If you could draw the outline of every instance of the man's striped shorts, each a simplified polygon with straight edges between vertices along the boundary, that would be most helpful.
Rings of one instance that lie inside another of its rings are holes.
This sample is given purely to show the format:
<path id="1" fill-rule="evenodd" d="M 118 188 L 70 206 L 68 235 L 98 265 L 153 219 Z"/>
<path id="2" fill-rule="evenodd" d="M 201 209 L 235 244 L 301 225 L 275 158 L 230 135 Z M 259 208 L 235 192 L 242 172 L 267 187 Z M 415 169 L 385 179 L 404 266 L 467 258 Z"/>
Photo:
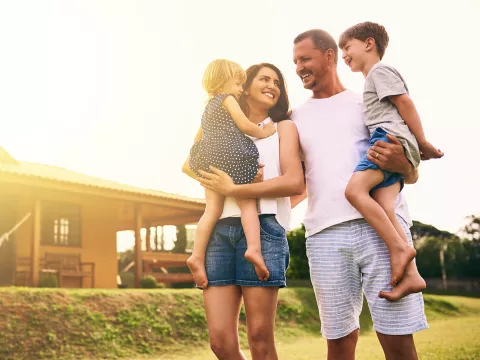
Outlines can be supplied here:
<path id="1" fill-rule="evenodd" d="M 389 302 L 378 297 L 379 292 L 392 290 L 389 284 L 391 276 L 389 254 L 386 246 L 383 241 L 365 220 L 359 219 L 341 223 L 323 230 L 307 239 L 306 245 L 312 283 L 314 288 L 321 321 L 321 330 L 324 337 L 328 339 L 337 339 L 345 336 L 359 328 L 359 316 L 362 310 L 363 300 L 362 292 L 365 294 L 372 317 L 375 330 L 381 334 L 392 335 L 407 335 L 428 328 L 424 310 L 423 298 L 421 293 L 412 294 L 396 302 Z M 405 221 L 399 217 L 400 222 L 410 242 L 412 246 L 411 234 Z"/>

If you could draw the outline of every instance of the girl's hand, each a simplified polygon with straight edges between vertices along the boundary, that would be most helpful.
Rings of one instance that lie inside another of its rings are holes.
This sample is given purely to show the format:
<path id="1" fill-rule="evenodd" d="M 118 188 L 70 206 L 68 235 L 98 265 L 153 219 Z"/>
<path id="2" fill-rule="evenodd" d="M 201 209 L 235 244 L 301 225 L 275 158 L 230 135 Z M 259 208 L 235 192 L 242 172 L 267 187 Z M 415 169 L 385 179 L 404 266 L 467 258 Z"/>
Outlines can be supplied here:
<path id="1" fill-rule="evenodd" d="M 202 186 L 206 188 L 226 196 L 231 196 L 235 185 L 231 177 L 226 173 L 214 167 L 210 166 L 210 173 L 199 170 L 199 173 L 203 176 L 199 180 Z"/>
<path id="2" fill-rule="evenodd" d="M 265 133 L 266 136 L 264 137 L 268 137 L 276 133 L 276 129 L 273 122 L 270 122 L 265 125 L 264 125 L 263 129 Z"/>

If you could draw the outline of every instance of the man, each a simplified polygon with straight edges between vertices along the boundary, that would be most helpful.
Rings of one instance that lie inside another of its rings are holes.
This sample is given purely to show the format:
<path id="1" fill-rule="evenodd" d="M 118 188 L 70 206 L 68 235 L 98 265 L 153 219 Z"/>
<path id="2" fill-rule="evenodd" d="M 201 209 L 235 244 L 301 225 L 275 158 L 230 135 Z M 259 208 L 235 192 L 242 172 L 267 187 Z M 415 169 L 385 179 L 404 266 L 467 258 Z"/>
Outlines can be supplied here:
<path id="1" fill-rule="evenodd" d="M 389 291 L 390 271 L 389 254 L 384 242 L 345 198 L 345 188 L 359 160 L 368 147 L 369 133 L 364 124 L 362 96 L 345 89 L 337 75 L 338 48 L 334 39 L 324 30 L 310 30 L 295 37 L 293 55 L 297 74 L 301 79 L 305 89 L 312 90 L 312 98 L 293 111 L 292 119 L 297 125 L 302 153 L 304 158 L 308 200 L 308 207 L 304 222 L 307 232 L 307 249 L 312 283 L 315 291 L 322 324 L 322 333 L 328 343 L 328 359 L 354 359 L 359 330 L 359 317 L 362 307 L 364 292 L 368 302 L 377 334 L 387 359 L 417 359 L 412 333 L 428 328 L 424 312 L 423 299 L 420 293 L 410 295 L 396 302 L 389 302 L 378 297 L 379 291 Z M 390 143 L 379 142 L 368 151 L 368 159 L 383 169 L 404 174 L 406 183 L 415 183 L 418 176 L 416 169 L 406 159 L 400 142 L 393 137 L 389 137 Z M 406 204 L 401 193 L 396 201 L 396 213 L 411 243 L 411 236 L 408 228 L 411 224 Z"/>

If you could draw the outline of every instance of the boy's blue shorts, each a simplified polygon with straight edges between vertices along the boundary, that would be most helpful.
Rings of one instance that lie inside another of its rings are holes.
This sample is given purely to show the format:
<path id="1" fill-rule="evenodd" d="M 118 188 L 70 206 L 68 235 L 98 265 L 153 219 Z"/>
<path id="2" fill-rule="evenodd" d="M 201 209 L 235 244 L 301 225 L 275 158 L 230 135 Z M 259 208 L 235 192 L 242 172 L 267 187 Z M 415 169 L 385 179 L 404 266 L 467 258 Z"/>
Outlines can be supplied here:
<path id="1" fill-rule="evenodd" d="M 404 178 L 402 174 L 386 171 L 381 169 L 376 165 L 368 160 L 365 152 L 365 154 L 360 161 L 356 167 L 354 171 L 363 171 L 368 169 L 379 170 L 383 172 L 384 176 L 384 180 L 373 188 L 372 187 L 371 191 L 375 190 L 379 188 L 387 187 L 396 183 L 396 182 L 400 182 L 400 192 L 404 186 Z M 375 142 L 381 140 L 386 142 L 390 142 L 386 136 L 387 135 L 386 131 L 381 128 L 376 128 L 372 135 L 370 139 L 370 146 L 374 146 Z"/>

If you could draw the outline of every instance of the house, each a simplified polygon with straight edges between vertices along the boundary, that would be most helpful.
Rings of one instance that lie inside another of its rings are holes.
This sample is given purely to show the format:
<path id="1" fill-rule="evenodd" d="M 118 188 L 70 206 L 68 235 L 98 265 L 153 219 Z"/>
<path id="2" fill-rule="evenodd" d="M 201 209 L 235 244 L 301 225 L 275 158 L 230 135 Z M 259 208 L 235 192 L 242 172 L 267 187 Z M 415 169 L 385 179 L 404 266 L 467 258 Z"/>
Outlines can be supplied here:
<path id="1" fill-rule="evenodd" d="M 135 285 L 139 286 L 145 268 L 152 268 L 145 263 L 169 262 L 173 264 L 184 263 L 187 255 L 153 252 L 148 241 L 146 251 L 142 251 L 140 229 L 166 225 L 179 225 L 197 222 L 203 213 L 205 201 L 158 191 L 139 188 L 78 173 L 58 167 L 18 161 L 0 147 L 0 285 L 12 285 L 20 278 L 27 286 L 37 286 L 42 273 L 55 274 L 63 287 L 117 288 L 117 267 L 116 232 L 124 230 L 135 230 L 135 265 Z"/>

